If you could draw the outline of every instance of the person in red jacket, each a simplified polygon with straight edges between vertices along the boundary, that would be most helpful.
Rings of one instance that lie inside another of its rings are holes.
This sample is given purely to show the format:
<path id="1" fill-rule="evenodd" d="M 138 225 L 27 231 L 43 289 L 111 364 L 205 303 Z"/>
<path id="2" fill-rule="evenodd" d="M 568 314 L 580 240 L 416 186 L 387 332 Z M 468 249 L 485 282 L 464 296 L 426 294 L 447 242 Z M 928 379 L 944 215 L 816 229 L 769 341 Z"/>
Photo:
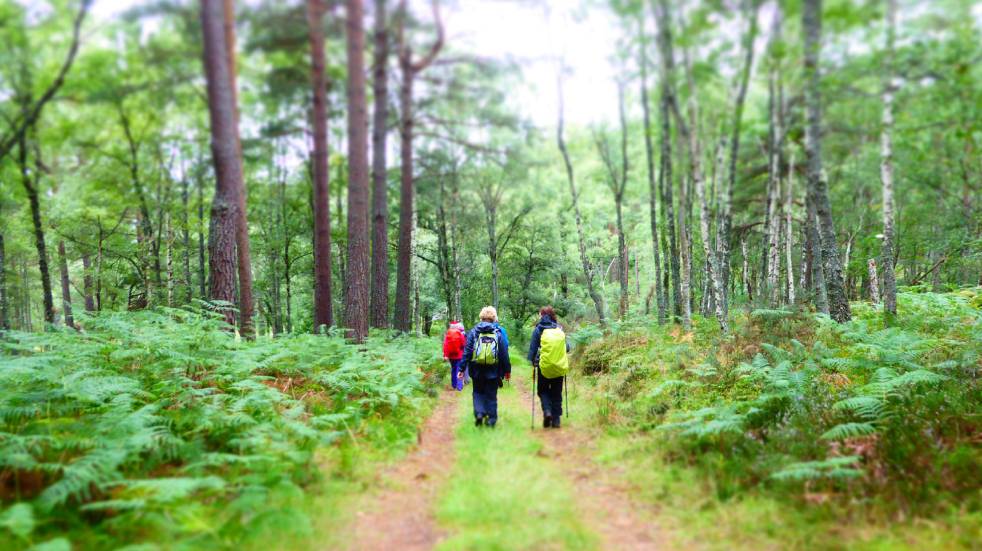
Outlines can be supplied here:
<path id="1" fill-rule="evenodd" d="M 451 369 L 451 383 L 453 388 L 458 391 L 462 391 L 464 384 L 464 372 L 466 368 L 463 358 L 463 354 L 466 343 L 466 337 L 464 325 L 457 321 L 451 321 L 445 337 L 443 347 L 445 360 L 449 362 Z"/>

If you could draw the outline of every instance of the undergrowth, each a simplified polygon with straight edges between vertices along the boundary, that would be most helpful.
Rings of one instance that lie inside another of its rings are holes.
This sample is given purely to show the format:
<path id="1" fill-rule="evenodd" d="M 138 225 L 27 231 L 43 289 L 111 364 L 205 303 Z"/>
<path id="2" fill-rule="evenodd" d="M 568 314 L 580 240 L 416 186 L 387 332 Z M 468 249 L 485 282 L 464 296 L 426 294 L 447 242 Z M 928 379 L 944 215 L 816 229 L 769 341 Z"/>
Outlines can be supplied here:
<path id="1" fill-rule="evenodd" d="M 0 343 L 0 548 L 98 549 L 143 542 L 167 542 L 168 547 L 195 548 L 236 547 L 273 525 L 280 534 L 309 532 L 311 526 L 303 505 L 304 490 L 320 481 L 325 473 L 317 452 L 378 428 L 380 420 L 418 416 L 440 366 L 437 347 L 430 341 L 374 335 L 362 346 L 347 345 L 340 337 L 300 335 L 242 343 L 226 331 L 222 321 L 204 313 L 172 309 L 108 314 L 85 319 L 85 333 L 70 331 L 41 334 L 10 333 Z"/>
<path id="2" fill-rule="evenodd" d="M 704 474 L 719 500 L 758 492 L 803 503 L 885 514 L 891 518 L 942 514 L 954 507 L 975 515 L 982 503 L 982 383 L 982 289 L 943 294 L 906 292 L 899 295 L 899 318 L 893 327 L 884 327 L 881 310 L 868 304 L 855 303 L 852 322 L 839 325 L 825 317 L 798 310 L 757 310 L 736 316 L 731 336 L 720 337 L 712 320 L 697 318 L 693 332 L 637 322 L 581 345 L 575 354 L 577 368 L 594 377 L 594 417 L 616 433 L 644 435 L 655 443 L 666 461 L 691 467 Z"/>

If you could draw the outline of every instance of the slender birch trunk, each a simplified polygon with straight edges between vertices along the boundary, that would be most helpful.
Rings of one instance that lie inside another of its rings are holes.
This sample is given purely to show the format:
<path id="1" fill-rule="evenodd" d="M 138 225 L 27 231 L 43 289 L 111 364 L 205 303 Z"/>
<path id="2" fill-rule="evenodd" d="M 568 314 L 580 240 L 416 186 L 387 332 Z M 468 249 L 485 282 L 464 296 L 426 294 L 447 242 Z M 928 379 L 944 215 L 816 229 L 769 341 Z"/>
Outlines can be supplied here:
<path id="1" fill-rule="evenodd" d="M 880 261 L 883 272 L 883 291 L 884 319 L 887 325 L 892 323 L 897 314 L 895 269 L 894 264 L 895 257 L 894 244 L 895 235 L 894 222 L 894 177 L 892 137 L 894 122 L 893 107 L 896 88 L 894 76 L 894 50 L 897 4 L 896 0 L 885 0 L 887 10 L 886 51 L 886 74 L 882 96 L 883 109 L 882 114 L 881 147 L 881 171 L 883 214 L 883 240 Z"/>
<path id="2" fill-rule="evenodd" d="M 664 324 L 666 319 L 666 298 L 662 278 L 662 265 L 660 256 L 659 236 L 657 214 L 658 195 L 654 165 L 654 150 L 652 136 L 650 105 L 648 86 L 648 69 L 647 46 L 643 24 L 643 16 L 639 21 L 639 37 L 641 44 L 640 80 L 647 173 L 649 188 L 649 215 L 652 240 L 654 271 L 654 288 L 658 312 L 658 324 Z"/>

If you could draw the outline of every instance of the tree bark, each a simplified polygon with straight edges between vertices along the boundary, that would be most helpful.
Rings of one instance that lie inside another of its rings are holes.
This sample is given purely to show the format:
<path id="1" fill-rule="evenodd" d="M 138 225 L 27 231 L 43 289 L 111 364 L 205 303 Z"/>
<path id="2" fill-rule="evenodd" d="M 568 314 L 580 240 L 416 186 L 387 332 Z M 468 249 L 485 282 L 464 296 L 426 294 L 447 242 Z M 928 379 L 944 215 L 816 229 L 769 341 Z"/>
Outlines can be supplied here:
<path id="1" fill-rule="evenodd" d="M 557 144 L 563 158 L 572 201 L 578 237 L 579 254 L 589 295 L 594 303 L 600 325 L 606 329 L 606 321 L 604 304 L 602 296 L 598 293 L 594 285 L 594 276 L 592 264 L 587 256 L 586 244 L 573 169 L 564 138 L 564 108 L 562 78 L 563 68 L 560 68 L 560 74 L 558 82 L 559 106 L 559 111 L 557 129 Z"/>
<path id="2" fill-rule="evenodd" d="M 820 87 L 821 81 L 819 66 L 821 42 L 822 0 L 804 0 L 803 11 L 805 83 L 805 100 L 807 116 L 805 142 L 808 184 L 811 189 L 819 230 L 825 281 L 831 318 L 839 322 L 848 321 L 851 317 L 850 309 L 843 282 L 843 269 L 839 254 L 827 183 L 822 166 L 821 139 L 821 124 L 822 120 Z"/>
<path id="3" fill-rule="evenodd" d="M 879 287 L 876 261 L 873 257 L 868 260 L 868 273 L 869 279 L 870 297 L 873 304 L 878 304 L 881 300 Z"/>
<path id="4" fill-rule="evenodd" d="M 75 328 L 73 313 L 72 308 L 70 283 L 64 240 L 59 240 L 57 248 L 59 263 L 60 281 L 62 298 L 63 320 L 65 326 L 71 328 Z"/>
<path id="5" fill-rule="evenodd" d="M 792 211 L 794 195 L 794 178 L 795 174 L 794 170 L 795 164 L 794 154 L 792 151 L 789 161 L 789 171 L 786 179 L 787 181 L 784 212 L 785 216 L 785 244 L 787 292 L 787 299 L 789 304 L 795 304 L 796 300 L 795 277 L 793 262 L 793 222 Z"/>
<path id="6" fill-rule="evenodd" d="M 372 180 L 373 184 L 372 205 L 372 246 L 370 324 L 376 328 L 385 328 L 389 326 L 388 311 L 389 276 L 388 255 L 388 196 L 386 162 L 386 153 L 388 110 L 388 73 L 387 69 L 389 48 L 386 9 L 386 0 L 375 0 L 374 45 L 373 83 L 374 103 L 372 137 Z"/>
<path id="7" fill-rule="evenodd" d="M 21 179 L 29 201 L 35 240 L 35 244 L 38 255 L 38 264 L 41 278 L 43 297 L 44 319 L 47 324 L 54 324 L 54 311 L 52 291 L 44 231 L 41 217 L 40 200 L 36 181 L 32 179 L 27 163 L 27 136 L 22 136 L 19 145 L 19 153 L 18 162 L 21 174 Z"/>
<path id="8" fill-rule="evenodd" d="M 776 305 L 783 294 L 779 286 L 780 273 L 781 203 L 782 175 L 781 171 L 783 156 L 784 133 L 783 124 L 783 85 L 781 77 L 780 50 L 782 15 L 779 2 L 775 11 L 771 39 L 771 65 L 769 73 L 769 144 L 768 151 L 770 159 L 769 168 L 766 234 L 767 242 L 766 267 L 766 295 L 772 305 Z"/>
<path id="9" fill-rule="evenodd" d="M 821 247 L 821 239 L 817 223 L 817 216 L 813 188 L 809 186 L 806 200 L 807 222 L 806 230 L 808 234 L 807 245 L 809 249 L 808 261 L 811 289 L 816 309 L 821 313 L 828 315 L 830 311 L 825 276 L 823 257 L 824 253 Z"/>
<path id="10" fill-rule="evenodd" d="M 656 14 L 659 28 L 658 38 L 663 62 L 662 67 L 660 111 L 661 120 L 659 185 L 662 199 L 662 214 L 665 221 L 668 237 L 673 313 L 677 320 L 682 314 L 681 263 L 677 237 L 673 188 L 671 137 L 671 108 L 673 100 L 673 91 L 671 79 L 674 72 L 674 65 L 670 51 L 672 41 L 669 5 L 667 0 L 659 0 L 660 11 Z"/>
<path id="11" fill-rule="evenodd" d="M 197 203 L 198 225 L 198 278 L 199 296 L 203 299 L 208 296 L 206 293 L 206 264 L 205 253 L 204 200 L 204 178 L 197 172 Z"/>
<path id="12" fill-rule="evenodd" d="M 236 274 L 237 269 L 241 301 L 240 308 L 241 330 L 248 338 L 252 333 L 252 292 L 248 237 L 244 207 L 243 175 L 241 162 L 233 78 L 227 54 L 225 28 L 225 11 L 221 0 L 201 0 L 201 21 L 203 33 L 204 59 L 212 142 L 212 150 L 216 179 L 216 191 L 212 207 L 213 232 L 210 242 L 210 296 L 212 300 L 235 303 Z M 234 323 L 233 311 L 226 309 L 225 316 L 227 322 Z"/>
<path id="13" fill-rule="evenodd" d="M 10 326 L 8 312 L 9 312 L 7 287 L 6 278 L 6 263 L 4 241 L 4 234 L 0 232 L 0 330 L 9 330 Z"/>
<path id="14" fill-rule="evenodd" d="M 894 80 L 894 48 L 896 21 L 897 0 L 885 0 L 887 25 L 886 36 L 886 74 L 882 96 L 883 109 L 882 114 L 881 147 L 881 170 L 883 217 L 883 240 L 880 259 L 883 272 L 883 291 L 884 319 L 887 326 L 892 323 L 897 314 L 894 239 L 895 241 L 894 216 L 894 177 L 892 137 L 894 122 L 893 107 L 896 88 Z M 871 286 L 876 285 L 876 280 L 872 279 Z M 873 259 L 870 266 L 875 266 Z"/>
<path id="15" fill-rule="evenodd" d="M 640 70 L 641 100 L 643 111 L 643 121 L 648 182 L 649 186 L 649 215 L 652 240 L 654 269 L 654 287 L 658 312 L 658 323 L 663 324 L 666 320 L 666 301 L 665 290 L 662 284 L 658 223 L 657 218 L 657 199 L 658 195 L 654 165 L 654 150 L 652 136 L 650 105 L 647 82 L 648 58 L 642 17 L 639 24 L 639 38 L 641 42 L 640 50 L 641 54 Z"/>
<path id="16" fill-rule="evenodd" d="M 413 170 L 413 154 L 412 145 L 414 128 L 413 101 L 413 86 L 415 78 L 435 59 L 443 45 L 444 39 L 444 29 L 440 17 L 438 0 L 433 0 L 432 4 L 437 33 L 437 37 L 426 56 L 417 61 L 413 61 L 413 51 L 405 36 L 408 13 L 407 0 L 400 0 L 398 33 L 399 61 L 402 77 L 400 89 L 400 142 L 401 174 L 399 237 L 398 242 L 396 299 L 394 317 L 394 328 L 407 334 L 412 328 L 413 315 L 408 291 L 413 283 L 412 270 L 414 242 L 415 185 Z"/>
<path id="17" fill-rule="evenodd" d="M 730 250 L 730 242 L 732 230 L 732 215 L 731 211 L 733 192 L 737 177 L 737 169 L 743 113 L 754 57 L 754 44 L 757 33 L 757 3 L 753 0 L 744 0 L 744 9 L 749 27 L 744 42 L 744 62 L 738 81 L 732 121 L 727 177 L 725 181 L 725 189 L 720 190 L 722 201 L 720 207 L 717 242 L 720 258 L 720 271 L 724 282 L 723 295 L 716 297 L 717 302 L 721 300 L 724 313 L 728 315 L 729 310 Z"/>
<path id="18" fill-rule="evenodd" d="M 322 21 L 324 9 L 322 0 L 307 0 L 307 16 L 311 54 L 311 76 L 313 92 L 312 118 L 313 136 L 312 174 L 313 178 L 314 254 L 314 329 L 317 333 L 322 327 L 334 325 L 332 294 L 331 223 L 327 135 L 328 131 L 328 109 L 326 92 L 325 55 Z"/>
<path id="19" fill-rule="evenodd" d="M 368 123 L 364 58 L 363 0 L 346 0 L 347 58 L 348 72 L 347 87 L 348 109 L 348 224 L 348 271 L 345 290 L 345 324 L 351 331 L 350 336 L 357 342 L 362 342 L 368 333 L 370 297 L 370 226 L 369 222 L 370 202 L 370 178 L 368 160 Z"/>

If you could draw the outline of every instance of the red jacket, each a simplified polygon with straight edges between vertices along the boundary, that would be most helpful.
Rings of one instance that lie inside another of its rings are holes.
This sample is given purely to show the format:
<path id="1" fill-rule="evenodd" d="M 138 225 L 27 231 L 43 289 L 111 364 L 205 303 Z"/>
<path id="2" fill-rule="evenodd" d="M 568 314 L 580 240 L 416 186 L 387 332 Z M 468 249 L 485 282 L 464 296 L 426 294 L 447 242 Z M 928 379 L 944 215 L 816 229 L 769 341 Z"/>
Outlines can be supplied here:
<path id="1" fill-rule="evenodd" d="M 451 328 L 446 333 L 443 347 L 444 357 L 451 360 L 457 360 L 462 358 L 466 342 L 466 338 L 464 333 L 456 329 Z"/>

